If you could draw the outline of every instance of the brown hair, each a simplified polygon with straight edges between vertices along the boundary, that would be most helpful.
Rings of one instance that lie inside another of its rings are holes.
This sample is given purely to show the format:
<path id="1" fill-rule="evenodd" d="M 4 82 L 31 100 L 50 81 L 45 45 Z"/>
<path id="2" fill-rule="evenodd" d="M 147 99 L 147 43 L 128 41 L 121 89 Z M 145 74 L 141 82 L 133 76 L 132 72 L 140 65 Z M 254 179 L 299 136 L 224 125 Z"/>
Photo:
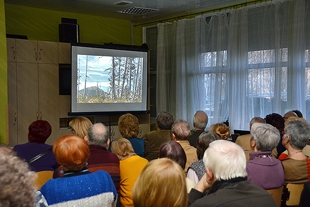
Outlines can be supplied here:
<path id="1" fill-rule="evenodd" d="M 75 135 L 65 135 L 56 140 L 53 147 L 53 151 L 55 155 L 57 162 L 61 165 L 67 170 L 79 170 L 85 167 L 87 161 L 90 155 L 90 152 L 89 147 L 86 141 Z"/>
<path id="2" fill-rule="evenodd" d="M 211 131 L 219 135 L 220 137 L 221 138 L 226 140 L 231 136 L 230 134 L 230 130 L 228 126 L 226 124 L 222 123 L 215 123 L 217 124 L 212 124 L 210 127 L 210 131 Z"/>
<path id="3" fill-rule="evenodd" d="M 158 207 L 162 206 L 177 207 L 182 207 L 187 206 L 188 198 L 184 172 L 179 165 L 175 162 L 167 158 L 162 158 L 153 160 L 143 169 L 134 186 L 132 192 L 132 196 L 135 207 Z"/>
<path id="4" fill-rule="evenodd" d="M 139 122 L 137 117 L 132 114 L 128 113 L 126 113 L 119 118 L 118 123 L 118 127 L 119 131 L 123 137 L 128 138 L 137 138 L 139 133 Z"/>

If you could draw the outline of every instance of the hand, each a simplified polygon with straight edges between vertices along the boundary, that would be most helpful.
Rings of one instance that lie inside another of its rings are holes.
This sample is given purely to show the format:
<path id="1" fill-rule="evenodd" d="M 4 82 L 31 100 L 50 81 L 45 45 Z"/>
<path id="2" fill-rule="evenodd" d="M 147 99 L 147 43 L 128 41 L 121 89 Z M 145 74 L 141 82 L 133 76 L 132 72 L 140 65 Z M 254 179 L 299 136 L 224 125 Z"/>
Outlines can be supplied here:
<path id="1" fill-rule="evenodd" d="M 195 189 L 203 193 L 204 192 L 210 188 L 211 186 L 212 185 L 208 182 L 207 173 L 205 173 L 201 179 L 199 181 L 195 187 Z"/>

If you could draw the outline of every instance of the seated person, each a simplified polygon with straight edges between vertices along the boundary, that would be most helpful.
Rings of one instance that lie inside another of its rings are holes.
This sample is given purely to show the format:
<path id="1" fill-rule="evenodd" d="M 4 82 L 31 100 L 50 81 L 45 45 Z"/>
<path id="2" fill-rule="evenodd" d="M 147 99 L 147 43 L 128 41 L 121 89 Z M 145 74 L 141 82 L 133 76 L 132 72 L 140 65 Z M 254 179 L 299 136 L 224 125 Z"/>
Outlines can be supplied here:
<path id="1" fill-rule="evenodd" d="M 215 133 L 222 139 L 226 140 L 231 137 L 230 130 L 230 129 L 226 124 L 222 123 L 215 123 L 217 124 L 212 124 L 210 127 L 210 131 L 214 132 Z"/>
<path id="2" fill-rule="evenodd" d="M 111 207 L 116 205 L 117 195 L 115 187 L 110 175 L 106 172 L 101 170 L 92 173 L 85 167 L 90 154 L 89 146 L 86 141 L 75 135 L 66 135 L 57 139 L 53 147 L 53 151 L 59 164 L 62 165 L 64 172 L 64 176 L 60 178 L 52 179 L 45 183 L 40 190 L 49 205 L 66 206 L 85 206 L 89 207 L 96 206 L 104 206 Z"/>
<path id="3" fill-rule="evenodd" d="M 69 126 L 71 127 L 72 134 L 76 135 L 77 136 L 86 140 L 87 134 L 88 129 L 89 129 L 92 124 L 92 123 L 88 118 L 83 116 L 80 116 L 75 118 L 69 122 Z"/>
<path id="4" fill-rule="evenodd" d="M 251 139 L 250 144 L 254 151 L 250 153 L 250 159 L 247 163 L 246 169 L 248 175 L 247 179 L 252 183 L 258 186 L 267 190 L 281 187 L 284 183 L 284 173 L 282 165 L 280 161 L 271 155 L 273 149 L 278 145 L 280 138 L 280 134 L 278 130 L 274 127 L 269 124 L 258 123 L 254 123 L 251 128 Z"/>
<path id="5" fill-rule="evenodd" d="M 160 149 L 159 150 L 159 158 L 168 158 L 174 161 L 179 164 L 182 169 L 184 170 L 186 162 L 186 155 L 183 148 L 182 148 L 180 144 L 173 140 L 171 140 L 161 145 Z M 195 185 L 194 182 L 188 178 L 186 176 L 185 182 L 186 181 L 187 189 L 188 193 Z"/>
<path id="6" fill-rule="evenodd" d="M 159 155 L 158 154 L 159 147 L 164 143 L 168 141 L 172 140 L 171 128 L 174 122 L 174 119 L 172 115 L 168 112 L 161 112 L 157 115 L 156 120 L 156 126 L 157 130 L 146 133 L 143 137 L 145 141 L 145 150 L 144 155 L 146 159 L 150 161 L 154 159 L 157 159 Z"/>
<path id="7" fill-rule="evenodd" d="M 205 151 L 209 146 L 209 145 L 211 142 L 216 140 L 220 138 L 213 132 L 202 132 L 198 138 L 197 143 L 197 155 L 199 160 L 191 164 L 188 169 L 187 176 L 190 180 L 191 179 L 196 185 L 201 178 L 202 178 L 205 173 L 205 167 L 202 159 Z"/>
<path id="8" fill-rule="evenodd" d="M 112 142 L 111 147 L 112 152 L 116 154 L 120 160 L 120 202 L 121 206 L 133 206 L 132 195 L 132 189 L 137 179 L 144 167 L 148 164 L 148 160 L 136 154 L 129 140 L 124 138 L 123 138 L 119 138 Z"/>
<path id="9" fill-rule="evenodd" d="M 133 191 L 133 201 L 135 207 L 159 207 L 163 206 L 176 207 L 185 207 L 187 204 L 188 197 L 187 195 L 185 182 L 185 175 L 183 170 L 178 164 L 171 160 L 166 158 L 162 158 L 151 161 L 143 170 L 137 180 L 134 186 Z"/>
<path id="10" fill-rule="evenodd" d="M 204 132 L 208 122 L 208 118 L 207 114 L 203 111 L 200 110 L 196 112 L 193 119 L 193 125 L 195 129 L 195 130 L 188 138 L 188 142 L 189 140 L 190 145 L 196 148 L 197 146 L 197 142 L 199 135 L 203 132 Z"/>
<path id="11" fill-rule="evenodd" d="M 310 205 L 310 182 L 306 182 L 304 185 L 304 188 L 301 194 L 299 207 L 309 207 Z"/>
<path id="12" fill-rule="evenodd" d="M 189 206 L 194 207 L 217 206 L 260 207 L 275 207 L 277 206 L 272 196 L 265 190 L 247 181 L 246 162 L 245 154 L 240 146 L 232 142 L 224 140 L 217 140 L 210 143 L 209 148 L 205 151 L 203 159 L 205 165 L 206 173 L 194 188 L 189 193 Z M 209 190 L 207 194 L 205 190 Z"/>
<path id="13" fill-rule="evenodd" d="M 52 171 L 56 170 L 59 166 L 52 151 L 52 146 L 45 143 L 51 134 L 52 130 L 51 125 L 47 121 L 41 120 L 37 120 L 30 125 L 28 129 L 28 142 L 23 144 L 15 145 L 12 151 L 16 152 L 17 156 L 29 163 L 31 170 L 38 172 L 41 171 Z"/>
<path id="14" fill-rule="evenodd" d="M 284 170 L 285 179 L 285 183 L 304 183 L 310 181 L 310 160 L 301 150 L 307 145 L 310 135 L 310 128 L 308 124 L 300 120 L 295 120 L 287 123 L 284 130 L 285 133 L 282 138 L 282 143 L 288 152 L 287 157 L 281 159 Z"/>
<path id="15" fill-rule="evenodd" d="M 143 138 L 139 138 L 139 123 L 138 119 L 135 115 L 128 113 L 119 117 L 118 123 L 118 127 L 119 131 L 123 138 L 125 138 L 129 140 L 136 154 L 142 157 L 144 157 L 144 144 L 145 140 Z"/>
<path id="16" fill-rule="evenodd" d="M 107 150 L 110 144 L 110 141 L 108 137 L 108 131 L 105 125 L 101 123 L 96 123 L 89 128 L 87 137 L 90 150 L 90 156 L 88 160 L 88 165 L 87 167 L 91 173 L 99 170 L 103 170 L 109 173 L 115 185 L 117 191 L 119 191 L 120 174 L 119 159 L 115 154 Z"/>

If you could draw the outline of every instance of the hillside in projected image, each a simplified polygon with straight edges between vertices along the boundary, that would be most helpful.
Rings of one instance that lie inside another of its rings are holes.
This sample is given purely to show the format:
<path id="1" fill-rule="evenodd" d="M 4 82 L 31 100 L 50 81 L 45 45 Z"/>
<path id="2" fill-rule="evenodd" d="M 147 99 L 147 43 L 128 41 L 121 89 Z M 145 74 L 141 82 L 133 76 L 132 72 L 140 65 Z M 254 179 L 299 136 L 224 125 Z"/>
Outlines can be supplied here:
<path id="1" fill-rule="evenodd" d="M 142 93 L 143 61 L 143 57 L 120 57 L 104 56 L 82 55 L 78 55 L 77 60 L 77 103 L 133 103 L 142 102 Z"/>

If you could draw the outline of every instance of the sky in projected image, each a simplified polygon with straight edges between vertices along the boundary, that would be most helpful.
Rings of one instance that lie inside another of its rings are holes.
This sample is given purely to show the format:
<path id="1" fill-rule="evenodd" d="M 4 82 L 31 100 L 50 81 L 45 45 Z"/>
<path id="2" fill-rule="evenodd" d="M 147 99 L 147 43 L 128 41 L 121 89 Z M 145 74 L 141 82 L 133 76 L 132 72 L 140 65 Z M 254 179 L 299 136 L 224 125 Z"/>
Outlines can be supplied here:
<path id="1" fill-rule="evenodd" d="M 142 91 L 143 57 L 120 57 L 106 56 L 84 55 L 77 55 L 77 97 L 78 103 L 104 103 L 102 102 L 111 103 L 127 103 L 142 102 Z"/>

